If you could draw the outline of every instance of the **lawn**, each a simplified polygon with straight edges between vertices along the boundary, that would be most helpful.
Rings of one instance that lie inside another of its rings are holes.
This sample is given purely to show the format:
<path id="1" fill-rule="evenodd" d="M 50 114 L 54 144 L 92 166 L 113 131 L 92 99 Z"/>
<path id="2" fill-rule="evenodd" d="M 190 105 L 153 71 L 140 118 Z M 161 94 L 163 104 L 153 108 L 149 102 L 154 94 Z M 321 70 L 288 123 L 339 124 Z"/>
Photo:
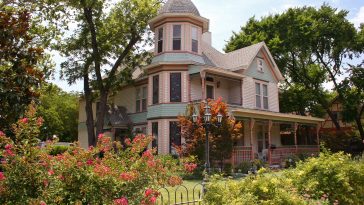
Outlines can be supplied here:
<path id="1" fill-rule="evenodd" d="M 161 196 L 158 198 L 157 203 L 159 205 L 167 205 L 179 203 L 184 202 L 184 204 L 201 204 L 200 200 L 199 200 L 202 196 L 202 189 L 201 180 L 184 180 L 183 184 L 179 186 L 173 187 L 168 187 L 160 189 Z M 191 203 L 186 203 L 186 202 L 190 202 Z"/>

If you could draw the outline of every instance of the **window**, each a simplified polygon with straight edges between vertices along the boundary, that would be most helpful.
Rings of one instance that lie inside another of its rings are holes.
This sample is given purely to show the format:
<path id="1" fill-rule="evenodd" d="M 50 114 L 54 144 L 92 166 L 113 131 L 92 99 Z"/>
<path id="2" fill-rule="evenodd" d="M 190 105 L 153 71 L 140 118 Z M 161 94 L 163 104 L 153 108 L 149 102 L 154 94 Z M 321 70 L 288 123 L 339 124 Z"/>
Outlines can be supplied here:
<path id="1" fill-rule="evenodd" d="M 256 108 L 265 109 L 269 109 L 268 94 L 268 86 L 265 84 L 259 83 L 255 83 L 256 97 Z"/>
<path id="2" fill-rule="evenodd" d="M 198 51 L 198 29 L 196 27 L 192 27 L 191 33 L 192 39 L 192 51 L 197 53 Z"/>
<path id="3" fill-rule="evenodd" d="M 136 112 L 145 112 L 147 109 L 147 88 L 148 87 L 144 86 L 136 89 Z"/>
<path id="4" fill-rule="evenodd" d="M 170 102 L 181 102 L 181 73 L 171 73 L 170 76 Z"/>
<path id="5" fill-rule="evenodd" d="M 263 84 L 262 87 L 263 85 L 263 107 L 264 109 L 268 109 L 268 89 L 267 85 Z"/>
<path id="6" fill-rule="evenodd" d="M 153 76 L 153 100 L 152 100 L 153 102 L 151 103 L 156 104 L 160 103 L 159 102 L 159 75 L 155 75 L 157 76 Z"/>
<path id="7" fill-rule="evenodd" d="M 181 25 L 173 25 L 173 50 L 181 50 Z"/>
<path id="8" fill-rule="evenodd" d="M 263 67 L 263 60 L 262 59 L 258 59 L 257 62 L 257 68 L 259 72 L 264 72 Z"/>
<path id="9" fill-rule="evenodd" d="M 206 98 L 209 99 L 214 99 L 214 86 L 212 85 L 206 85 Z"/>
<path id="10" fill-rule="evenodd" d="M 158 153 L 158 122 L 153 122 L 152 125 L 152 133 L 153 139 L 152 144 L 152 148 L 156 148 Z"/>
<path id="11" fill-rule="evenodd" d="M 159 28 L 158 31 L 158 43 L 157 47 L 158 45 L 157 50 L 158 48 L 157 52 L 159 53 L 163 52 L 163 28 Z"/>
<path id="12" fill-rule="evenodd" d="M 178 122 L 174 121 L 175 122 L 170 122 L 169 130 L 170 132 L 170 153 L 174 155 L 178 154 L 177 153 L 175 148 L 173 147 L 176 146 L 181 146 L 181 129 L 178 125 Z"/>
<path id="13" fill-rule="evenodd" d="M 257 108 L 261 108 L 261 94 L 260 83 L 255 83 L 256 95 L 256 106 Z"/>

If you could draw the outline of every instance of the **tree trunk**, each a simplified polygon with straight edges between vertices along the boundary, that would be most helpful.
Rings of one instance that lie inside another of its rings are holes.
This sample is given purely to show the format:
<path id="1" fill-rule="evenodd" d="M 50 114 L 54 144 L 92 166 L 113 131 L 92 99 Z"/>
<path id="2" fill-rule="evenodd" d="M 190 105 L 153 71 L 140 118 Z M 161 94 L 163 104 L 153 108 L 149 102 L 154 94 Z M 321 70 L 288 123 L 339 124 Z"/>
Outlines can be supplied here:
<path id="1" fill-rule="evenodd" d="M 339 123 L 337 118 L 334 117 L 333 113 L 330 109 L 326 109 L 326 111 L 334 124 L 337 130 L 340 131 L 341 129 L 341 127 Z"/>
<path id="2" fill-rule="evenodd" d="M 96 145 L 94 129 L 94 120 L 93 116 L 92 99 L 92 94 L 91 90 L 89 86 L 89 81 L 87 68 L 86 70 L 83 77 L 84 79 L 84 85 L 85 103 L 86 104 L 85 108 L 87 120 L 86 121 L 88 138 L 88 142 L 89 146 L 94 146 Z"/>
<path id="3" fill-rule="evenodd" d="M 364 129 L 361 121 L 363 113 L 364 113 L 364 104 L 362 104 L 360 109 L 357 116 L 356 115 L 355 121 L 357 125 L 360 135 L 361 138 L 364 142 Z"/>
<path id="4" fill-rule="evenodd" d="M 108 91 L 106 90 L 100 90 L 100 98 L 99 105 L 97 109 L 97 113 L 96 128 L 96 135 L 103 133 L 104 124 L 104 120 L 107 109 Z"/>

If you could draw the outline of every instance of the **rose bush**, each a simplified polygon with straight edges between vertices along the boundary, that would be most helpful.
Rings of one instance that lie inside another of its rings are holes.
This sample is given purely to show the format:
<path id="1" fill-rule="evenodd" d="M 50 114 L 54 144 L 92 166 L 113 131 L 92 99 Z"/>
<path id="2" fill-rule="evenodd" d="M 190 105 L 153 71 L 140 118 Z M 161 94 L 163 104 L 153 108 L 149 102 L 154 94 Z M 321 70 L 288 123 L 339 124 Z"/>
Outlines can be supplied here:
<path id="1" fill-rule="evenodd" d="M 81 148 L 77 145 L 69 148 L 66 152 L 53 156 L 48 154 L 52 148 L 51 142 L 43 149 L 38 146 L 39 140 L 37 140 L 41 119 L 35 118 L 35 108 L 31 106 L 25 117 L 12 127 L 15 134 L 15 139 L 11 139 L 3 134 L 0 135 L 0 142 L 1 154 L 4 158 L 3 171 L 0 175 L 0 204 L 116 204 L 120 205 L 135 204 L 154 204 L 159 194 L 156 190 L 164 185 L 174 185 L 183 183 L 179 175 L 185 172 L 185 162 L 189 172 L 192 166 L 188 160 L 178 163 L 174 160 L 162 159 L 154 155 L 154 149 L 147 149 L 152 139 L 143 135 L 138 135 L 124 147 L 118 142 L 113 142 L 107 137 L 99 134 L 97 147 L 91 147 L 87 150 Z"/>

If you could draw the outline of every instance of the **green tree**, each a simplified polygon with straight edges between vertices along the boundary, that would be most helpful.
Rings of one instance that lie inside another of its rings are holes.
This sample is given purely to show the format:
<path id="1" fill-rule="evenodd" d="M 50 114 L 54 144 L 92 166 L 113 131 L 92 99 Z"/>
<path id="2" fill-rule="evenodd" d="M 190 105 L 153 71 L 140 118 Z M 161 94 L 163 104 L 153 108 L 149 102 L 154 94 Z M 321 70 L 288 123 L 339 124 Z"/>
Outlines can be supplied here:
<path id="1" fill-rule="evenodd" d="M 322 85 L 326 82 L 330 82 L 334 85 L 333 89 L 337 94 L 339 98 L 343 101 L 344 95 L 339 88 L 338 77 L 343 74 L 343 60 L 353 58 L 358 51 L 357 36 L 358 33 L 353 24 L 348 21 L 347 16 L 348 12 L 335 9 L 325 4 L 317 9 L 313 7 L 292 8 L 281 14 L 271 15 L 258 20 L 251 18 L 246 25 L 242 27 L 240 33 L 234 33 L 230 40 L 226 46 L 225 51 L 232 51 L 261 41 L 265 41 L 270 49 L 277 64 L 286 80 L 283 86 L 284 90 L 284 95 L 292 97 L 282 98 L 281 106 L 288 106 L 281 109 L 288 112 L 296 112 L 304 115 L 308 112 L 313 113 L 324 109 L 334 122 L 336 128 L 340 130 L 340 125 L 330 109 L 330 103 L 332 99 Z M 300 99 L 306 101 L 297 103 L 297 101 L 285 102 L 288 98 L 294 100 Z M 298 88 L 303 92 L 298 95 L 294 90 Z M 318 104 L 322 107 L 318 109 L 314 104 Z M 297 106 L 290 107 L 296 102 Z"/>
<path id="2" fill-rule="evenodd" d="M 53 135 L 57 136 L 61 142 L 72 142 L 77 140 L 78 130 L 78 102 L 79 98 L 78 94 L 65 92 L 55 85 L 51 84 L 48 84 L 42 87 L 40 99 L 40 103 L 38 107 L 37 114 L 44 119 L 43 126 L 42 125 L 40 136 L 42 140 L 51 139 Z"/>
<path id="3" fill-rule="evenodd" d="M 16 122 L 19 117 L 22 116 L 27 107 L 31 101 L 36 100 L 39 96 L 38 89 L 44 78 L 43 72 L 39 69 L 38 65 L 43 56 L 43 49 L 33 44 L 33 37 L 30 33 L 30 13 L 25 10 L 17 10 L 1 4 L 0 13 L 0 77 L 0 129 L 5 131 L 11 134 L 10 125 Z"/>
<path id="4" fill-rule="evenodd" d="M 58 48 L 67 59 L 62 65 L 63 77 L 67 78 L 69 83 L 73 83 L 78 79 L 83 79 L 84 85 L 84 96 L 86 103 L 86 107 L 88 138 L 90 144 L 95 144 L 94 124 L 96 124 L 96 134 L 102 133 L 104 124 L 104 118 L 107 106 L 107 100 L 114 90 L 122 84 L 128 82 L 131 78 L 131 71 L 142 63 L 145 59 L 147 54 L 142 48 L 145 43 L 150 42 L 150 32 L 147 26 L 147 22 L 156 15 L 161 2 L 157 0 L 125 0 L 116 2 L 112 2 L 101 0 L 92 0 L 90 1 L 82 0 L 80 1 L 56 1 L 65 5 L 65 9 L 72 12 L 65 16 L 66 19 L 72 19 L 77 23 L 77 27 L 69 36 L 61 40 Z M 99 103 L 96 123 L 94 123 L 92 105 L 96 96 Z"/>

